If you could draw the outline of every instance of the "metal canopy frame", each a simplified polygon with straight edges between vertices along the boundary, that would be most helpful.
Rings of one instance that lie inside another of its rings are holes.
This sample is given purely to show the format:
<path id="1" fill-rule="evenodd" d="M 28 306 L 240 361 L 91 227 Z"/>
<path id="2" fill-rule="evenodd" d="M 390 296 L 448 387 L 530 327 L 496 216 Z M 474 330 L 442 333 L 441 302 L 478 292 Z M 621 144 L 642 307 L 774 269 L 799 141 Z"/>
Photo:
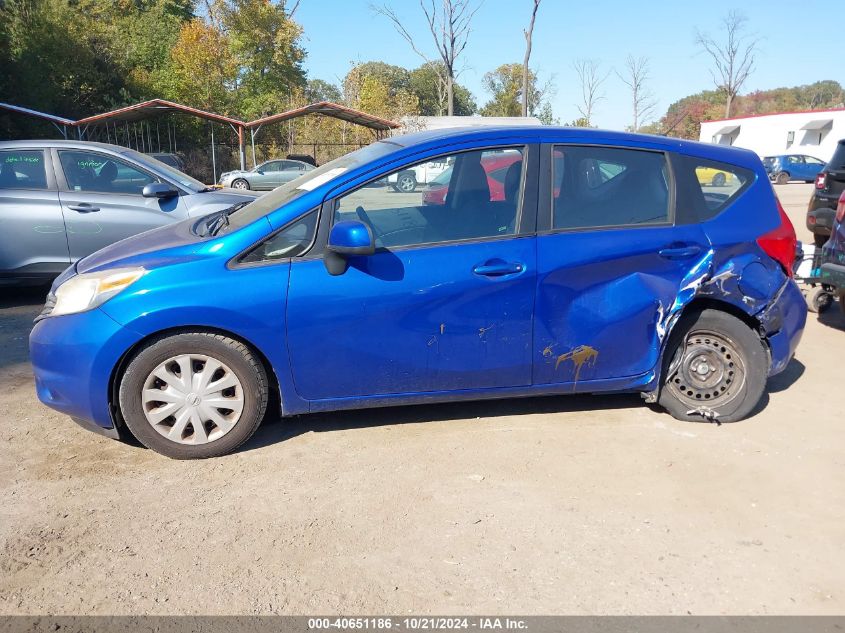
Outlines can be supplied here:
<path id="1" fill-rule="evenodd" d="M 69 119 L 10 104 L 0 102 L 0 109 L 5 109 L 16 113 L 48 120 L 67 139 L 67 128 L 76 128 L 79 139 L 84 139 L 92 127 L 105 126 L 107 140 L 111 139 L 109 124 L 113 124 L 115 142 L 118 138 L 118 122 L 125 125 L 125 138 L 131 143 L 129 124 L 133 123 L 137 145 L 152 149 L 152 136 L 150 126 L 146 124 L 146 139 L 144 139 L 144 120 L 169 113 L 182 113 L 209 121 L 211 131 L 212 159 L 215 182 L 216 178 L 216 156 L 213 123 L 227 124 L 238 137 L 239 154 L 241 169 L 246 169 L 245 131 L 249 128 L 254 164 L 255 160 L 255 137 L 264 125 L 285 121 L 311 114 L 326 116 L 350 122 L 373 130 L 377 138 L 389 131 L 400 127 L 399 123 L 331 102 L 323 101 L 261 118 L 248 122 L 161 99 L 154 99 L 76 120 Z M 155 130 L 160 152 L 161 146 L 160 129 L 157 123 Z M 137 123 L 141 125 L 141 142 L 138 143 Z M 168 142 L 170 146 L 170 126 L 168 122 Z M 171 145 L 175 149 L 175 129 Z"/>

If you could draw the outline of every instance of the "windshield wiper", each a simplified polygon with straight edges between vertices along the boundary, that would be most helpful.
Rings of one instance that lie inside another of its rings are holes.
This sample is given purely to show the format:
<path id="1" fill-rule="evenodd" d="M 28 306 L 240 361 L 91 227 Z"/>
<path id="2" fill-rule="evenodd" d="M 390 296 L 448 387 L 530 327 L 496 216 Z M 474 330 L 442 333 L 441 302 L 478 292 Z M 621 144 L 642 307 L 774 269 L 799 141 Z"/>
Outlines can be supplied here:
<path id="1" fill-rule="evenodd" d="M 236 211 L 250 203 L 248 201 L 237 203 L 221 211 L 216 215 L 210 217 L 206 225 L 206 230 L 204 234 L 208 236 L 213 236 L 215 235 L 224 228 L 229 225 L 229 216 Z"/>

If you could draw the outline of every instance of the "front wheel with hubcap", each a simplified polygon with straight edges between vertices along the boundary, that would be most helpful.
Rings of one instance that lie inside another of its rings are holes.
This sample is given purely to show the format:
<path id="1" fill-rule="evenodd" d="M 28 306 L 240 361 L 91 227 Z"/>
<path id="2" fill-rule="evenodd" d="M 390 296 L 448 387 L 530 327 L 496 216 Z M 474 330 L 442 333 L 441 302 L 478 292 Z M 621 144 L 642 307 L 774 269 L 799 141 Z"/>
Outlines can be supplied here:
<path id="1" fill-rule="evenodd" d="M 708 309 L 685 317 L 676 325 L 667 347 L 659 402 L 674 418 L 689 421 L 733 422 L 745 418 L 759 402 L 764 392 L 768 371 L 768 357 L 759 336 L 745 323 L 733 315 L 716 310 Z"/>
<path id="2" fill-rule="evenodd" d="M 711 184 L 716 187 L 721 187 L 725 185 L 726 181 L 726 175 L 721 172 L 717 172 L 713 177 Z"/>
<path id="3" fill-rule="evenodd" d="M 414 174 L 410 172 L 399 174 L 395 187 L 395 191 L 403 193 L 411 193 L 417 188 L 417 182 Z"/>
<path id="4" fill-rule="evenodd" d="M 244 344 L 222 335 L 198 332 L 181 334 L 156 340 L 139 351 L 129 364 L 120 381 L 119 400 L 121 412 L 128 428 L 141 443 L 155 451 L 177 459 L 205 458 L 229 453 L 245 441 L 255 432 L 265 413 L 268 396 L 267 375 L 262 365 Z"/>
<path id="5" fill-rule="evenodd" d="M 243 190 L 249 190 L 250 186 L 247 180 L 239 178 L 232 182 L 232 188 Z"/>
<path id="6" fill-rule="evenodd" d="M 777 174 L 775 181 L 777 185 L 786 185 L 790 179 L 790 175 L 786 172 L 781 172 Z"/>

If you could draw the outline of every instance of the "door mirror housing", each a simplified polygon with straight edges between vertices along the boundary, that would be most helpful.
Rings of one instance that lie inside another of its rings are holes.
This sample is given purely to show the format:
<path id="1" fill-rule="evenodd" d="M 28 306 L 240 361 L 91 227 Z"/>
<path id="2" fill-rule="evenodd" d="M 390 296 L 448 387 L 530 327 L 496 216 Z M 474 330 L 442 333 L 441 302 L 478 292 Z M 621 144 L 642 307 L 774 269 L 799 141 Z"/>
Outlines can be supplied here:
<path id="1" fill-rule="evenodd" d="M 328 241 L 327 249 L 341 255 L 372 255 L 375 251 L 375 242 L 371 227 L 359 221 L 342 221 L 335 224 L 331 229 Z"/>
<path id="2" fill-rule="evenodd" d="M 324 262 L 328 272 L 332 275 L 340 275 L 346 272 L 348 265 L 347 258 L 351 256 L 364 256 L 373 254 L 375 250 L 375 241 L 371 227 L 359 221 L 343 221 L 335 224 L 332 228 L 329 235 Z"/>
<path id="3" fill-rule="evenodd" d="M 175 197 L 179 194 L 178 190 L 168 183 L 151 183 L 144 186 L 142 193 L 143 197 L 150 198 L 156 198 L 163 199 Z"/>

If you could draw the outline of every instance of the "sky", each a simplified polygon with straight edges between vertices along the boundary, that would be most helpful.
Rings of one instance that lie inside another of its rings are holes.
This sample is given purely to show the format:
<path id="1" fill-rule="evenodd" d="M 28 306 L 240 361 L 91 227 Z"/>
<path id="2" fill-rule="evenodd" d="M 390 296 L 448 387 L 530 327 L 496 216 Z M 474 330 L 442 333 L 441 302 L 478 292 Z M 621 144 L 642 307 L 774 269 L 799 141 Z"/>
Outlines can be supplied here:
<path id="1" fill-rule="evenodd" d="M 748 32 L 760 39 L 756 66 L 742 92 L 807 84 L 828 78 L 845 84 L 842 31 L 845 26 L 845 1 L 811 0 L 695 0 L 542 0 L 535 26 L 530 66 L 538 73 L 540 85 L 551 77 L 557 90 L 550 104 L 563 125 L 579 117 L 576 105 L 580 97 L 580 85 L 572 65 L 577 58 L 596 59 L 604 71 L 622 70 L 628 54 L 650 58 L 650 87 L 656 99 L 658 118 L 675 100 L 713 87 L 708 57 L 695 46 L 696 29 L 717 36 L 722 18 L 735 8 L 748 16 Z M 373 13 L 370 0 L 302 0 L 295 19 L 304 27 L 304 44 L 308 53 L 305 65 L 309 78 L 323 79 L 339 85 L 353 63 L 377 60 L 413 69 L 423 63 L 386 19 Z M 522 63 L 525 43 L 523 32 L 530 17 L 532 0 L 484 0 L 473 22 L 471 35 L 459 66 L 463 69 L 457 80 L 472 91 L 480 108 L 490 97 L 482 87 L 483 74 L 505 63 Z M 622 129 L 631 123 L 630 91 L 613 72 L 602 86 L 606 97 L 597 106 L 592 124 L 609 129 Z M 435 48 L 417 0 L 392 0 L 391 4 L 420 44 L 434 58 Z"/>

